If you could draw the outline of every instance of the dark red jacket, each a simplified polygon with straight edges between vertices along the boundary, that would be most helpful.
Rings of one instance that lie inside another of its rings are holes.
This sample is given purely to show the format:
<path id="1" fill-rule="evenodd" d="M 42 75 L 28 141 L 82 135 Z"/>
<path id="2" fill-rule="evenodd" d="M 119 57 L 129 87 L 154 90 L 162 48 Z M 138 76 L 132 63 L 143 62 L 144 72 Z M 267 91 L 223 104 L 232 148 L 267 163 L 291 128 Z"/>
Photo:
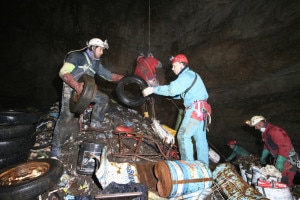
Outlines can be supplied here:
<path id="1" fill-rule="evenodd" d="M 289 137 L 285 131 L 279 127 L 271 124 L 269 123 L 267 123 L 266 129 L 262 134 L 262 139 L 264 143 L 264 148 L 268 150 L 275 156 L 280 155 L 288 159 L 290 150 L 294 149 L 294 148 Z"/>
<path id="2" fill-rule="evenodd" d="M 158 66 L 159 62 L 156 58 L 152 57 L 141 57 L 137 59 L 137 66 L 136 66 L 134 74 L 142 78 L 146 81 L 148 82 L 148 81 L 156 78 L 156 67 Z"/>

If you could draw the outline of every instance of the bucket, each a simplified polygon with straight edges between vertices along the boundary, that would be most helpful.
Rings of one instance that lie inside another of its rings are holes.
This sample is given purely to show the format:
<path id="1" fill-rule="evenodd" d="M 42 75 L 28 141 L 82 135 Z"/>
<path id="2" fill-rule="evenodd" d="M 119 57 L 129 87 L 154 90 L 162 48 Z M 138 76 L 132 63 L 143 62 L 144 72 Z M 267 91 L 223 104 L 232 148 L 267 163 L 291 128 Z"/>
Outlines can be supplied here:
<path id="1" fill-rule="evenodd" d="M 162 197 L 166 198 L 167 197 L 169 198 L 181 196 L 195 192 L 206 191 L 205 189 L 211 187 L 213 182 L 212 174 L 208 166 L 204 162 L 200 161 L 191 161 L 177 160 L 175 161 L 159 161 L 155 164 L 154 169 L 154 174 L 158 180 L 157 185 L 158 194 Z"/>
<path id="2" fill-rule="evenodd" d="M 94 173 L 95 169 L 95 161 L 93 157 L 96 156 L 96 157 L 100 157 L 102 150 L 105 145 L 106 144 L 101 144 L 82 142 L 84 143 L 80 144 L 80 147 L 78 155 L 77 166 L 76 170 L 78 174 L 91 175 Z"/>
<path id="3" fill-rule="evenodd" d="M 227 199 L 237 199 L 241 200 L 258 199 L 262 199 L 267 200 L 267 198 L 265 197 L 260 193 L 253 187 L 243 180 L 241 176 L 238 173 L 233 165 L 229 163 L 224 163 L 218 165 L 213 172 L 213 177 L 215 181 L 215 183 L 218 188 L 218 190 L 222 191 L 222 192 Z"/>

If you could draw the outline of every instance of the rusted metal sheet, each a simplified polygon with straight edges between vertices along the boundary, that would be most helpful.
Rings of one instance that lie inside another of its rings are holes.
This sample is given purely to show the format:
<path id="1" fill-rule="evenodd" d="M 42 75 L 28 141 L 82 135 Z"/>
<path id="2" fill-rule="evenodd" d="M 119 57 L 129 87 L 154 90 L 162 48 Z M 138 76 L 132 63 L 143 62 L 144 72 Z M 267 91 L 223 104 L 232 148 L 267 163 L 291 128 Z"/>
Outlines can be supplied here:
<path id="1" fill-rule="evenodd" d="M 228 163 L 222 163 L 224 164 L 219 164 L 213 172 L 213 177 L 215 181 L 214 191 L 215 190 L 217 190 L 222 193 L 225 197 L 229 199 L 249 200 L 253 200 L 260 199 L 265 200 L 269 199 L 267 198 L 250 185 L 242 179 L 242 178 L 237 172 L 232 164 Z"/>

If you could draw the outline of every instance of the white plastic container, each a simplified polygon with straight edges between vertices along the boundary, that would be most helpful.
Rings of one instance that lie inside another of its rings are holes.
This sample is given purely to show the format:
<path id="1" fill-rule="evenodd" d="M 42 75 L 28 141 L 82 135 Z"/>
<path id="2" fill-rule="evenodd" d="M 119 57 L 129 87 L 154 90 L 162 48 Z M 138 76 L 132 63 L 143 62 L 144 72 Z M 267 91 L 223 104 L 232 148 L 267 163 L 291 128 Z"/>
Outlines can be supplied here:
<path id="1" fill-rule="evenodd" d="M 218 153 L 216 153 L 213 149 L 209 148 L 209 160 L 216 164 L 220 161 L 220 157 Z"/>
<path id="2" fill-rule="evenodd" d="M 293 200 L 293 197 L 290 191 L 289 187 L 285 188 L 277 189 L 279 188 L 268 188 L 257 186 L 254 187 L 262 194 L 271 200 Z"/>

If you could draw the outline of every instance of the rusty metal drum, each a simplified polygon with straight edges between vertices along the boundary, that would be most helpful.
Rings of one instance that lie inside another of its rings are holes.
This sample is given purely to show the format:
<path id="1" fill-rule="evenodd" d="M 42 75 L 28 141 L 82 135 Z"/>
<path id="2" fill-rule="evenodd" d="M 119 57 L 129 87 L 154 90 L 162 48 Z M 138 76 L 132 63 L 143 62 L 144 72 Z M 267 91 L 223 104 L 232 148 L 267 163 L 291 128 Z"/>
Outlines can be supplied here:
<path id="1" fill-rule="evenodd" d="M 268 200 L 268 198 L 267 198 L 253 187 L 243 180 L 241 176 L 238 173 L 233 165 L 229 163 L 222 163 L 217 166 L 213 172 L 213 176 L 216 185 L 215 188 L 216 189 L 220 191 L 229 199 L 250 200 L 254 200 L 259 199 Z"/>
<path id="2" fill-rule="evenodd" d="M 208 166 L 204 162 L 200 161 L 191 161 L 177 160 L 175 161 L 159 161 L 155 164 L 154 169 L 154 173 L 158 180 L 157 185 L 158 194 L 162 197 L 166 198 L 170 198 L 175 197 L 186 195 L 191 193 L 204 191 L 206 189 L 211 187 L 213 183 L 212 173 Z"/>

